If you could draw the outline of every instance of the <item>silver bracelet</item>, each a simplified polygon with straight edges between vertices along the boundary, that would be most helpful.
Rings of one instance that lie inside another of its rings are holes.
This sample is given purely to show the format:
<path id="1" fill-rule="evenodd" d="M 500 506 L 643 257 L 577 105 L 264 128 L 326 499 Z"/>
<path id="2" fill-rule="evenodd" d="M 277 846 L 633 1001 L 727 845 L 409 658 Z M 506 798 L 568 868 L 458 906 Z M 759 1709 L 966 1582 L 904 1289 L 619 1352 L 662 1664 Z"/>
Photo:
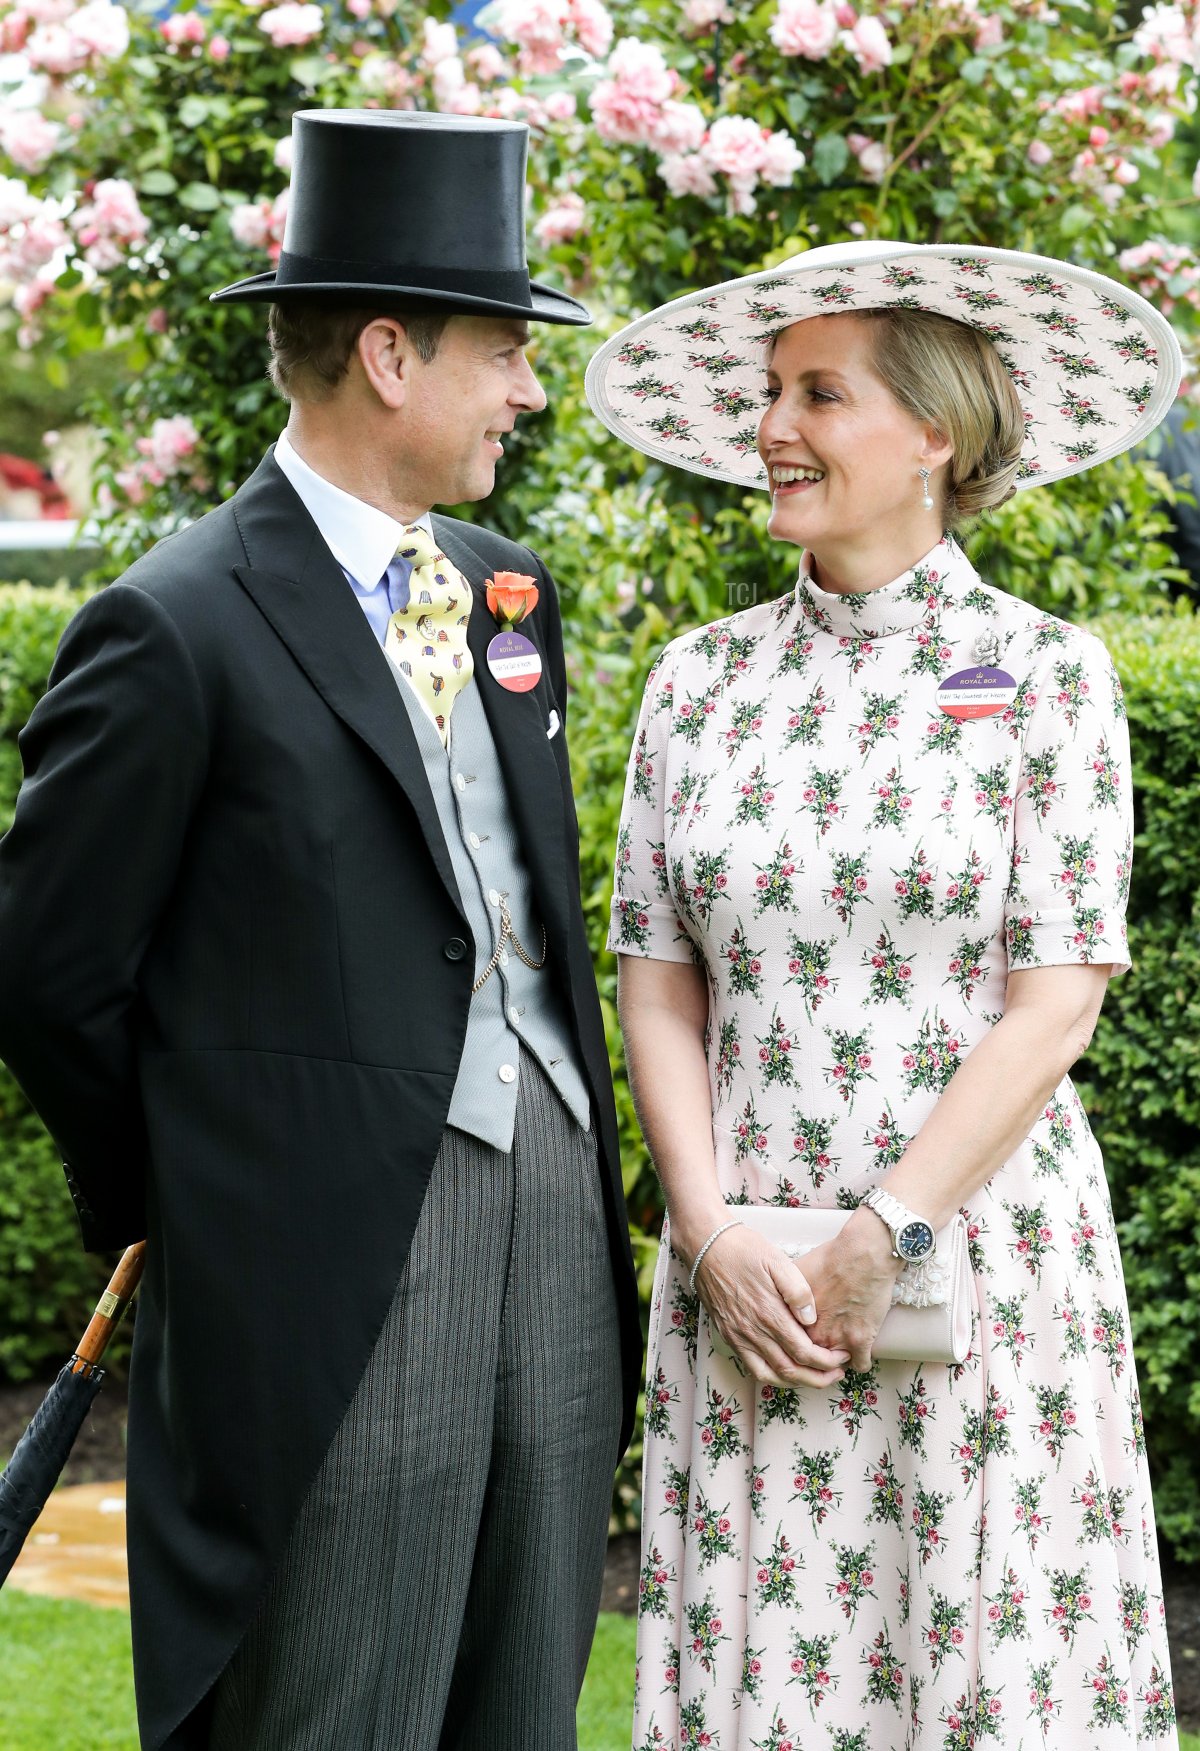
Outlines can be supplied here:
<path id="1" fill-rule="evenodd" d="M 734 1226 L 744 1226 L 740 1218 L 733 1218 L 720 1226 L 708 1237 L 696 1255 L 689 1276 L 689 1288 L 694 1291 L 697 1271 L 707 1252 L 717 1238 Z"/>

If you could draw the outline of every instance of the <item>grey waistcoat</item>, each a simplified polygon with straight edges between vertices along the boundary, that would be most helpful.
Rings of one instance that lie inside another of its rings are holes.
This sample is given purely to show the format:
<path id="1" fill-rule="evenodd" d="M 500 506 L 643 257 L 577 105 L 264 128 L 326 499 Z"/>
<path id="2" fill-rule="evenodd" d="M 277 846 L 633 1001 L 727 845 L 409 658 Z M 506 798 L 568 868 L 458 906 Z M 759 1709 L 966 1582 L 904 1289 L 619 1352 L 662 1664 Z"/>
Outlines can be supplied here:
<path id="1" fill-rule="evenodd" d="M 502 925 L 495 897 L 504 894 L 518 941 L 534 961 L 542 958 L 542 932 L 489 723 L 475 682 L 468 682 L 453 702 L 448 749 L 406 677 L 392 669 L 412 722 L 474 942 L 476 978 L 492 958 Z M 537 1057 L 571 1113 L 586 1130 L 590 1122 L 590 1101 L 570 1026 L 548 965 L 540 971 L 529 970 L 509 944 L 504 957 L 471 1001 L 464 1050 L 446 1122 L 508 1153 L 512 1146 L 519 1073 L 519 1041 Z"/>

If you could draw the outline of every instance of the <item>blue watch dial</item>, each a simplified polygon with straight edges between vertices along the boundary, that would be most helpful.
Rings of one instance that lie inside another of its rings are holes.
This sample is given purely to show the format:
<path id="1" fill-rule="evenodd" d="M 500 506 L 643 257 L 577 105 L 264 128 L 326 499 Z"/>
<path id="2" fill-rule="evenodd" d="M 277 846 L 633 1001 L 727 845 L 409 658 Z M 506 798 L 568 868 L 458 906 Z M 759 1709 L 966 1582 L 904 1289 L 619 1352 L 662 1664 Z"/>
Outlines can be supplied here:
<path id="1" fill-rule="evenodd" d="M 907 1262 L 918 1262 L 928 1257 L 934 1248 L 935 1240 L 934 1232 L 928 1223 L 917 1219 L 905 1225 L 900 1231 L 897 1240 L 897 1250 Z"/>

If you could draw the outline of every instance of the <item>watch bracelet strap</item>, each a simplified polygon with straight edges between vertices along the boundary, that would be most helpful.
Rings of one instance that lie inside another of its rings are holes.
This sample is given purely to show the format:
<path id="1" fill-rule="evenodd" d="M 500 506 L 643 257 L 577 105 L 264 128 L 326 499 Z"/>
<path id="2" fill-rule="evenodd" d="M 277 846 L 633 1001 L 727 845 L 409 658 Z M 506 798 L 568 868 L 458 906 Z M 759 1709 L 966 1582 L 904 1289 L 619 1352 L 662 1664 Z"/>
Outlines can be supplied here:
<path id="1" fill-rule="evenodd" d="M 913 1275 L 924 1272 L 936 1259 L 936 1234 L 934 1247 L 924 1259 L 917 1260 L 907 1259 L 899 1248 L 899 1234 L 904 1227 L 913 1222 L 919 1222 L 932 1230 L 932 1226 L 879 1186 L 860 1201 L 876 1213 L 888 1228 L 892 1243 L 892 1256 L 903 1261 L 901 1277 L 908 1279 L 915 1299 L 910 1300 L 903 1287 L 899 1298 L 903 1304 L 919 1306 L 929 1304 L 923 1299 L 926 1289 L 925 1278 Z M 934 1303 L 942 1298 L 934 1291 Z"/>

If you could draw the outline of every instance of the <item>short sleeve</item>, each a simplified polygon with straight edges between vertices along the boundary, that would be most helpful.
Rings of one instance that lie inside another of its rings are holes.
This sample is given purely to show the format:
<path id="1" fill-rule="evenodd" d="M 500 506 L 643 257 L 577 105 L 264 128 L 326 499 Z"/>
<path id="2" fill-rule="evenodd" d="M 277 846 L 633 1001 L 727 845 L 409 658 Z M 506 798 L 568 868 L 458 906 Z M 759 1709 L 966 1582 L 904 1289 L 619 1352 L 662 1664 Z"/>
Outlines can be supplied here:
<path id="1" fill-rule="evenodd" d="M 1111 964 L 1114 974 L 1126 972 L 1130 965 L 1125 918 L 1131 871 L 1133 827 L 1128 722 L 1120 682 L 1104 645 L 1092 635 L 1079 633 L 1052 649 L 1051 660 L 1040 680 L 1024 746 L 1014 804 L 1014 846 L 1005 920 L 1009 962 L 1013 970 L 1052 965 Z"/>
<path id="2" fill-rule="evenodd" d="M 675 909 L 668 880 L 664 806 L 665 776 L 673 703 L 672 650 L 669 645 L 652 667 L 647 678 L 633 746 L 628 764 L 616 852 L 608 947 L 615 952 L 666 961 L 693 962 L 694 946 Z"/>

